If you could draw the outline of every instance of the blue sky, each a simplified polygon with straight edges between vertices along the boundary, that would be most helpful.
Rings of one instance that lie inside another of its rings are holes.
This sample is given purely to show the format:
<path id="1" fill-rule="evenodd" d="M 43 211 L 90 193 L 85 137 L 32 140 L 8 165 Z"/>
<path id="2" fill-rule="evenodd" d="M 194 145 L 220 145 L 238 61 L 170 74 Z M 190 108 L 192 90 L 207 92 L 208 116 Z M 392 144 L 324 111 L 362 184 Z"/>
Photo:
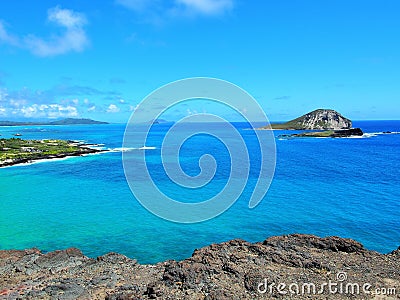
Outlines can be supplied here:
<path id="1" fill-rule="evenodd" d="M 153 90 L 169 82 L 189 77 L 216 77 L 237 84 L 255 97 L 271 120 L 287 120 L 317 108 L 332 108 L 353 119 L 400 119 L 400 2 L 396 0 L 374 1 L 339 0 L 333 1 L 307 0 L 255 1 L 233 0 L 148 0 L 60 1 L 2 0 L 0 4 L 0 120 L 75 117 L 82 117 L 121 123 L 126 122 L 138 103 Z M 175 110 L 176 118 L 198 111 L 208 111 L 201 102 L 189 103 L 185 106 Z"/>

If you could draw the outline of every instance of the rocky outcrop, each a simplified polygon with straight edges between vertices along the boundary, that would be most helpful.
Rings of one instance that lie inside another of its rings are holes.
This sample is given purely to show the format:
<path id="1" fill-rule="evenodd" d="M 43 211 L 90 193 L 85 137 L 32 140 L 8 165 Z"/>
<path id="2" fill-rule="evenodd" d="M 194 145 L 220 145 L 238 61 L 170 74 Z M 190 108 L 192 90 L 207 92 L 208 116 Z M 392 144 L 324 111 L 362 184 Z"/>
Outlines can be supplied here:
<path id="1" fill-rule="evenodd" d="M 359 128 L 351 128 L 353 129 L 342 130 L 338 130 L 334 131 L 331 137 L 344 137 L 357 136 L 361 136 L 364 134 L 362 130 Z"/>
<path id="2" fill-rule="evenodd" d="M 280 138 L 285 138 L 306 137 L 312 137 L 339 138 L 348 137 L 359 136 L 363 136 L 363 131 L 359 128 L 351 128 L 353 129 L 337 130 L 333 131 L 333 130 L 307 132 L 294 134 L 287 134 L 277 136 Z"/>
<path id="3" fill-rule="evenodd" d="M 93 259 L 84 256 L 80 250 L 74 248 L 42 254 L 38 249 L 0 251 L 0 299 L 169 299 L 256 299 L 260 298 L 331 299 L 387 299 L 388 295 L 394 299 L 400 292 L 400 248 L 386 255 L 367 250 L 358 242 L 337 237 L 320 238 L 312 235 L 288 235 L 286 236 L 272 237 L 260 243 L 251 243 L 241 240 L 234 240 L 219 244 L 215 244 L 194 251 L 192 257 L 179 262 L 171 260 L 153 265 L 142 265 L 120 254 L 112 253 Z"/>
<path id="4" fill-rule="evenodd" d="M 344 117 L 339 113 L 334 110 L 328 109 L 317 109 L 300 117 L 285 123 L 281 124 L 271 124 L 272 129 L 305 130 L 333 130 L 350 129 L 352 126 L 352 121 Z"/>

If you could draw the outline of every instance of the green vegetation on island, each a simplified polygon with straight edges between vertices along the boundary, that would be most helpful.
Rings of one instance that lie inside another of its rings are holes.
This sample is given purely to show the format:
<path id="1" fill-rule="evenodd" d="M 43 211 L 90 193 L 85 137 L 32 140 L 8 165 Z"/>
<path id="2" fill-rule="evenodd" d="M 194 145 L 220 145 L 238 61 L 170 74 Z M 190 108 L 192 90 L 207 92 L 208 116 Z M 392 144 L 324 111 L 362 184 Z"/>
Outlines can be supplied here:
<path id="1" fill-rule="evenodd" d="M 309 132 L 298 134 L 293 134 L 289 136 L 296 137 L 331 137 L 334 133 L 334 131 L 332 130 L 327 130 L 325 131 Z"/>
<path id="2" fill-rule="evenodd" d="M 310 132 L 306 132 L 291 134 L 285 134 L 278 136 L 281 138 L 304 137 L 329 137 L 333 138 L 338 137 L 363 136 L 363 131 L 359 128 L 352 128 L 352 121 L 344 117 L 339 113 L 331 109 L 318 109 L 285 123 L 279 123 L 273 124 L 259 128 L 257 129 L 266 130 L 274 129 L 283 130 L 299 130 L 303 131 L 307 130 L 311 130 Z"/>
<path id="3" fill-rule="evenodd" d="M 72 141 L 58 140 L 25 140 L 18 138 L 12 138 L 8 139 L 0 139 L 0 167 L 30 162 L 35 160 L 59 158 L 70 156 L 77 156 L 85 154 L 95 153 L 101 151 L 96 149 L 89 148 L 87 145 Z"/>
<path id="4" fill-rule="evenodd" d="M 27 126 L 58 125 L 89 125 L 104 124 L 108 124 L 110 123 L 99 121 L 95 121 L 95 120 L 80 118 L 82 119 L 71 118 L 67 118 L 65 119 L 48 122 L 27 122 L 5 121 L 0 121 L 0 126 Z"/>
<path id="5" fill-rule="evenodd" d="M 271 128 L 267 127 L 260 128 L 262 129 L 270 129 L 295 130 L 333 130 L 350 129 L 352 126 L 352 121 L 344 117 L 336 111 L 331 109 L 317 109 L 302 116 L 287 122 L 283 123 L 271 124 Z"/>
<path id="6" fill-rule="evenodd" d="M 334 130 L 316 131 L 300 133 L 296 134 L 282 135 L 278 136 L 281 138 L 304 137 L 322 137 L 326 138 L 329 137 L 331 138 L 342 137 L 361 136 L 365 133 L 359 128 L 351 128 L 353 129 L 338 130 Z"/>

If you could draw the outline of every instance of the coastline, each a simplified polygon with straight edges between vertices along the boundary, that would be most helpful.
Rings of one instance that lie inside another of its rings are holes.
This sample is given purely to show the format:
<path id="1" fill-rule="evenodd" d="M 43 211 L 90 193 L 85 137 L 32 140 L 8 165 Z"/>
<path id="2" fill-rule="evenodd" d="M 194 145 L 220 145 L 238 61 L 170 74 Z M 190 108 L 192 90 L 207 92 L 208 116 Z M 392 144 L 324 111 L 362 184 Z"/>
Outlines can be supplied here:
<path id="1" fill-rule="evenodd" d="M 37 249 L 17 250 L 0 250 L 0 298 L 11 299 L 123 299 L 252 299 L 261 297 L 285 299 L 289 296 L 299 299 L 329 299 L 370 298 L 378 296 L 377 291 L 385 291 L 386 299 L 398 299 L 400 290 L 400 247 L 388 254 L 382 254 L 365 249 L 361 244 L 353 240 L 336 237 L 323 238 L 311 235 L 294 234 L 271 237 L 262 242 L 252 243 L 237 239 L 219 244 L 213 244 L 194 251 L 191 257 L 181 261 L 170 260 L 151 265 L 141 265 L 135 260 L 117 253 L 109 253 L 94 259 L 84 256 L 79 249 L 73 248 L 44 253 Z M 336 289 L 330 290 L 325 287 L 325 282 L 331 282 Z M 289 284 L 299 289 L 293 291 L 288 289 Z M 352 289 L 348 290 L 347 283 L 351 284 Z M 339 289 L 341 282 L 345 285 Z M 276 289 L 280 283 L 281 290 Z"/>
<path id="2" fill-rule="evenodd" d="M 61 161 L 76 157 L 82 157 L 91 155 L 95 155 L 104 153 L 111 152 L 110 150 L 101 150 L 95 152 L 89 153 L 72 155 L 68 155 L 57 157 L 47 158 L 45 157 L 36 159 L 28 160 L 25 162 L 18 162 L 13 164 L 3 165 L 0 164 L 0 169 L 10 168 L 11 167 L 24 166 L 28 166 L 40 163 L 52 162 Z"/>
<path id="3" fill-rule="evenodd" d="M 45 155 L 41 157 L 33 158 L 27 158 L 17 159 L 10 161 L 9 160 L 0 162 L 0 168 L 3 168 L 15 166 L 31 165 L 36 163 L 62 160 L 74 157 L 90 155 L 97 154 L 103 152 L 107 152 L 107 150 L 103 150 L 91 148 L 87 147 L 87 145 L 83 144 L 78 147 L 82 150 L 71 153 L 64 153 L 52 155 Z"/>
<path id="4" fill-rule="evenodd" d="M 97 144 L 95 147 L 91 144 L 82 144 L 82 149 L 87 149 L 87 152 L 79 152 L 71 154 L 69 153 L 67 154 L 53 155 L 32 159 L 23 159 L 5 164 L 0 162 L 0 169 L 7 168 L 17 166 L 27 166 L 39 163 L 60 161 L 75 157 L 101 154 L 105 153 L 114 152 L 127 152 L 137 150 L 143 151 L 146 150 L 155 150 L 156 147 L 149 146 L 145 146 L 137 148 L 119 148 L 99 149 Z"/>

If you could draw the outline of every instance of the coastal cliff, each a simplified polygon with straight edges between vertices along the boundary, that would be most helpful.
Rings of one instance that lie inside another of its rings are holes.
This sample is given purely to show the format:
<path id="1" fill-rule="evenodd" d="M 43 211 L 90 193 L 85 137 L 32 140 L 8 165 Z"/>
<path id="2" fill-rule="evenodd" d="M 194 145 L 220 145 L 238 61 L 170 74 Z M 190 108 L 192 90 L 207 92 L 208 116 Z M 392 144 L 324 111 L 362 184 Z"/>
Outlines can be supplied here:
<path id="1" fill-rule="evenodd" d="M 243 240 L 234 240 L 219 244 L 214 244 L 194 251 L 192 257 L 179 262 L 171 260 L 153 265 L 142 265 L 120 254 L 110 253 L 95 259 L 85 257 L 79 249 L 71 248 L 66 250 L 43 253 L 37 249 L 0 251 L 0 299 L 169 299 L 242 299 L 275 298 L 284 299 L 292 297 L 299 299 L 398 299 L 400 291 L 400 248 L 389 254 L 381 254 L 366 249 L 358 242 L 337 237 L 322 238 L 310 235 L 294 235 L 272 237 L 258 243 L 250 243 Z"/>
<path id="2" fill-rule="evenodd" d="M 352 121 L 344 117 L 336 111 L 331 109 L 318 109 L 313 111 L 295 119 L 281 124 L 271 124 L 272 129 L 300 130 L 333 130 L 350 129 L 352 126 Z"/>

